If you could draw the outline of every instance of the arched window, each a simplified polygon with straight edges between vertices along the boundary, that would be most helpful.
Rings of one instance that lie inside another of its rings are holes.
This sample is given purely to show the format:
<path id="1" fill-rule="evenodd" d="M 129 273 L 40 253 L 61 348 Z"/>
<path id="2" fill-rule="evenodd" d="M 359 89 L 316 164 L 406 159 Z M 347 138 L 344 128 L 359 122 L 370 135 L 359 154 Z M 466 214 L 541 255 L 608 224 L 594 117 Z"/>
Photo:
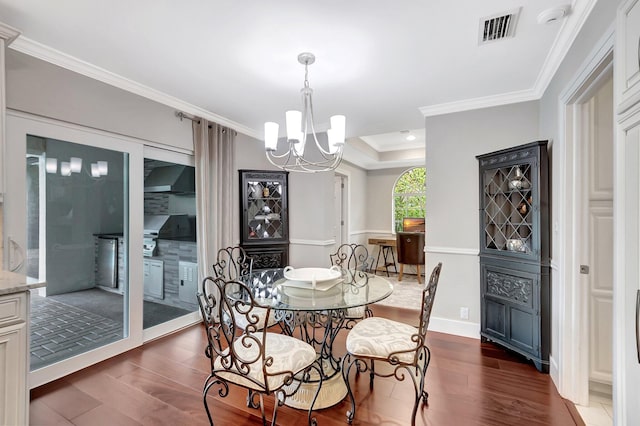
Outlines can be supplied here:
<path id="1" fill-rule="evenodd" d="M 422 167 L 417 167 L 405 171 L 397 180 L 394 186 L 393 195 L 393 228 L 395 232 L 403 232 L 403 218 L 424 218 L 426 205 L 426 169 Z"/>

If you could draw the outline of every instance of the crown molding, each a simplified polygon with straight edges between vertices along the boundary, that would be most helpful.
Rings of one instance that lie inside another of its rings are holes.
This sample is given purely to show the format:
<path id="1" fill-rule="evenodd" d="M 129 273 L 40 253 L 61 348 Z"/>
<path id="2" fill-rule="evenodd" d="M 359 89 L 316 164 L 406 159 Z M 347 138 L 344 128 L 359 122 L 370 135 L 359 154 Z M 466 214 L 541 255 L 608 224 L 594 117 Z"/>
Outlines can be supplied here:
<path id="1" fill-rule="evenodd" d="M 518 91 L 501 94 L 475 98 L 428 106 L 420 107 L 419 111 L 426 117 L 436 116 L 445 114 L 498 106 L 528 101 L 539 99 L 540 96 L 531 88 L 526 90 Z"/>
<path id="2" fill-rule="evenodd" d="M 554 76 L 598 0 L 576 0 L 573 5 L 570 15 L 564 20 L 561 28 L 547 56 L 532 88 L 524 90 L 511 92 L 498 95 L 476 98 L 428 106 L 420 107 L 419 111 L 426 117 L 504 105 L 535 100 L 540 100 Z"/>
<path id="3" fill-rule="evenodd" d="M 12 44 L 12 42 L 16 40 L 19 35 L 21 34 L 20 31 L 10 26 L 0 22 L 0 39 L 5 39 L 5 46 Z"/>
<path id="4" fill-rule="evenodd" d="M 112 86 L 179 110 L 183 112 L 215 122 L 257 139 L 262 137 L 257 131 L 253 129 L 172 96 L 89 63 L 25 37 L 20 37 L 11 45 L 12 49 L 69 70 Z"/>

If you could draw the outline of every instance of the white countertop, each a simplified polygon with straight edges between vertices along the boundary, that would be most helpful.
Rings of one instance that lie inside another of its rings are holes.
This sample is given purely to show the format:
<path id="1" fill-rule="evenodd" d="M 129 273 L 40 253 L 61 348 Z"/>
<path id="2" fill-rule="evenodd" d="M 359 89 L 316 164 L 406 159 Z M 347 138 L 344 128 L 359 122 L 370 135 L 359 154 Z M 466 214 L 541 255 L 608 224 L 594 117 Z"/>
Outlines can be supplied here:
<path id="1" fill-rule="evenodd" d="M 26 277 L 25 275 L 2 270 L 0 273 L 0 295 L 5 295 L 28 291 L 28 290 L 45 286 L 46 282 L 36 280 Z"/>

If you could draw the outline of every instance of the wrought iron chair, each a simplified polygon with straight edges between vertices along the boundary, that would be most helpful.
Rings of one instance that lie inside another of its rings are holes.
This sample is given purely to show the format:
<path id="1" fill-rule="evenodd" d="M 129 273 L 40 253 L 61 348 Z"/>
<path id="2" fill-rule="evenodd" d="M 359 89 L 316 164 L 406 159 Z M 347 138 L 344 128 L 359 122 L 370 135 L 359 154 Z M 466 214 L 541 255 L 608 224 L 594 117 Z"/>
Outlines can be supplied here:
<path id="1" fill-rule="evenodd" d="M 259 403 L 255 405 L 260 408 L 263 424 L 267 424 L 263 395 L 271 395 L 275 398 L 271 424 L 276 425 L 278 407 L 284 404 L 287 397 L 293 395 L 299 389 L 301 381 L 309 379 L 311 370 L 316 370 L 315 375 L 319 375 L 319 369 L 315 363 L 316 353 L 312 346 L 301 340 L 284 334 L 268 332 L 260 323 L 259 316 L 253 313 L 257 307 L 251 289 L 242 282 L 218 278 L 208 277 L 203 280 L 198 296 L 198 301 L 204 321 L 208 342 L 205 353 L 210 360 L 211 371 L 204 384 L 203 393 L 203 401 L 210 423 L 214 424 L 207 396 L 212 387 L 217 386 L 217 396 L 226 397 L 229 393 L 229 384 L 234 384 L 249 390 L 250 395 L 259 395 Z M 312 416 L 312 410 L 321 386 L 319 386 L 308 412 L 308 421 L 310 425 L 316 425 L 316 420 Z M 239 316 L 244 317 L 246 326 L 242 328 L 236 323 Z M 264 308 L 269 316 L 271 308 Z"/>
<path id="2" fill-rule="evenodd" d="M 339 267 L 343 269 L 344 273 L 356 274 L 360 272 L 370 272 L 374 259 L 369 254 L 367 249 L 364 245 L 354 244 L 343 244 L 337 248 L 336 252 L 330 255 L 331 264 Z M 348 309 L 345 316 L 347 328 L 353 327 L 353 321 L 374 316 L 368 305 Z M 359 281 L 355 279 L 349 280 L 353 282 Z"/>
<path id="3" fill-rule="evenodd" d="M 347 353 L 343 359 L 342 373 L 348 388 L 348 393 L 351 403 L 351 408 L 347 413 L 347 422 L 352 423 L 356 410 L 354 395 L 349 382 L 350 369 L 355 366 L 358 373 L 363 373 L 370 369 L 370 387 L 373 388 L 374 377 L 394 377 L 402 382 L 407 374 L 412 379 L 415 389 L 415 400 L 412 413 L 412 425 L 415 425 L 415 418 L 420 400 L 427 404 L 428 394 L 424 389 L 425 376 L 430 360 L 431 354 L 429 349 L 426 345 L 426 334 L 442 265 L 440 262 L 433 270 L 430 279 L 425 285 L 422 292 L 422 308 L 418 327 L 387 319 L 378 317 L 367 318 L 356 324 L 347 336 L 346 343 Z M 373 361 L 387 363 L 393 370 L 389 373 L 382 373 L 375 371 Z"/>
<path id="4" fill-rule="evenodd" d="M 218 251 L 216 262 L 213 266 L 213 270 L 216 277 L 222 278 L 225 280 L 236 280 L 246 282 L 252 272 L 253 264 L 253 259 L 247 255 L 244 249 L 239 246 L 222 248 Z M 253 314 L 258 316 L 260 328 L 263 328 L 267 317 L 265 308 L 256 307 Z M 245 328 L 247 324 L 242 314 L 236 320 L 237 325 L 241 328 Z M 266 325 L 268 328 L 276 324 L 274 315 L 270 315 Z"/>

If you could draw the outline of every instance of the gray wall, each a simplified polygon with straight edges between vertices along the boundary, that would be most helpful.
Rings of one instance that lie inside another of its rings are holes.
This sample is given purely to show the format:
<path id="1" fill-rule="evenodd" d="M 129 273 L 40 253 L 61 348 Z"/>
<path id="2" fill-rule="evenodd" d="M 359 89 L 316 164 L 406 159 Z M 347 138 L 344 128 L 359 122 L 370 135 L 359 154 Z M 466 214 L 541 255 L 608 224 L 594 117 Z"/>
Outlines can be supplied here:
<path id="1" fill-rule="evenodd" d="M 174 109 L 45 62 L 9 49 L 6 56 L 7 108 L 31 113 L 89 127 L 137 138 L 155 145 L 165 145 L 189 150 L 193 149 L 191 121 L 187 120 L 181 121 L 176 118 Z"/>
<path id="2" fill-rule="evenodd" d="M 439 286 L 437 300 L 434 306 L 433 316 L 451 320 L 459 320 L 459 307 L 469 307 L 468 325 L 478 325 L 480 321 L 480 284 L 478 256 L 479 247 L 478 224 L 479 189 L 477 155 L 538 140 L 538 102 L 526 102 L 511 105 L 464 112 L 426 118 L 426 159 L 427 187 L 426 216 L 427 272 L 438 262 L 443 261 L 441 281 L 443 285 Z"/>
<path id="3" fill-rule="evenodd" d="M 396 181 L 401 174 L 410 169 L 410 167 L 373 170 L 367 172 L 367 207 L 368 211 L 367 220 L 367 228 L 372 236 L 392 236 L 393 229 L 392 220 L 392 199 L 393 189 Z"/>

